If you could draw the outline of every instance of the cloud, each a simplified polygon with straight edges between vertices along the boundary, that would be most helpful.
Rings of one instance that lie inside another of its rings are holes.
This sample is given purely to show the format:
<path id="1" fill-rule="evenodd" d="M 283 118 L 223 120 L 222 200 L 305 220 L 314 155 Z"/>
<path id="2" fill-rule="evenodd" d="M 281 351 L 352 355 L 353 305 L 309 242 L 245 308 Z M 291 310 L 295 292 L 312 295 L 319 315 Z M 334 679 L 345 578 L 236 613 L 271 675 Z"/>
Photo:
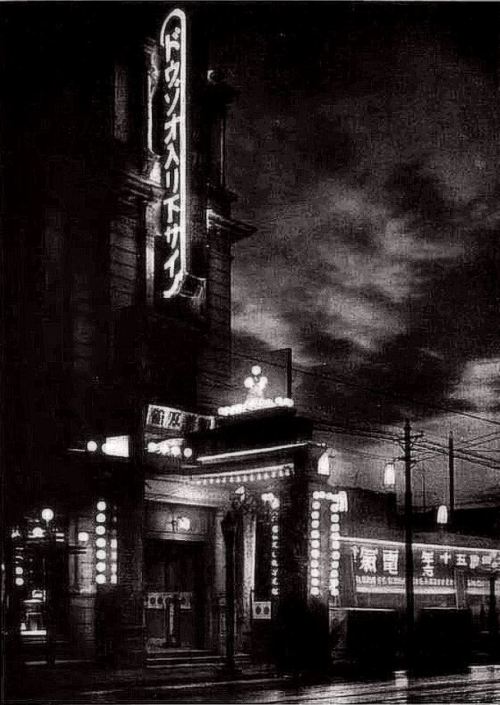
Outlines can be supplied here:
<path id="1" fill-rule="evenodd" d="M 240 52 L 232 63 L 233 77 L 243 90 L 229 122 L 229 153 L 232 157 L 231 184 L 241 196 L 237 216 L 255 223 L 259 233 L 237 246 L 234 268 L 235 330 L 268 347 L 293 347 L 295 363 L 307 367 L 313 375 L 297 379 L 296 392 L 306 405 L 321 405 L 336 417 L 363 423 L 398 423 L 407 414 L 425 424 L 446 416 L 438 409 L 448 407 L 458 411 L 481 407 L 481 386 L 470 377 L 477 360 L 489 360 L 500 347 L 500 335 L 495 317 L 500 297 L 500 257 L 497 232 L 500 222 L 498 165 L 500 134 L 493 81 L 478 60 L 465 55 L 451 35 L 408 22 L 385 25 L 383 41 L 377 27 L 352 20 L 350 33 L 317 20 L 310 43 L 291 20 L 278 44 L 272 30 L 260 32 L 257 54 Z M 483 384 L 485 410 L 495 414 L 495 383 Z M 308 62 L 299 70 L 295 55 L 300 36 Z M 306 70 L 315 65 L 316 75 Z"/>
<path id="2" fill-rule="evenodd" d="M 465 363 L 460 380 L 451 394 L 451 398 L 459 401 L 463 407 L 476 412 L 490 412 L 499 410 L 500 394 L 500 358 L 482 359 L 471 360 Z"/>

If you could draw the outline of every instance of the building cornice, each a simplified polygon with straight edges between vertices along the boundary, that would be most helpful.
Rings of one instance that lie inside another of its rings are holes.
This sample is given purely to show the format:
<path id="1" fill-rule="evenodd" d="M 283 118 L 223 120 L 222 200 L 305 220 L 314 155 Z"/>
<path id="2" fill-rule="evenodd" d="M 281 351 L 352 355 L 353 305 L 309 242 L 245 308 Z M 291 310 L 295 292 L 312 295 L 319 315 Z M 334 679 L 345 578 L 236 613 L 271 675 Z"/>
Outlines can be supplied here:
<path id="1" fill-rule="evenodd" d="M 208 229 L 212 228 L 216 228 L 229 236 L 232 243 L 235 243 L 252 235 L 256 232 L 256 228 L 244 223 L 228 217 L 224 216 L 209 208 L 207 211 L 207 225 Z"/>
<path id="2" fill-rule="evenodd" d="M 145 501 L 181 504 L 213 508 L 220 507 L 227 499 L 229 488 L 224 488 L 220 487 L 214 488 L 197 487 L 187 477 L 181 476 L 171 476 L 167 477 L 160 475 L 148 475 L 147 480 L 145 494 Z"/>

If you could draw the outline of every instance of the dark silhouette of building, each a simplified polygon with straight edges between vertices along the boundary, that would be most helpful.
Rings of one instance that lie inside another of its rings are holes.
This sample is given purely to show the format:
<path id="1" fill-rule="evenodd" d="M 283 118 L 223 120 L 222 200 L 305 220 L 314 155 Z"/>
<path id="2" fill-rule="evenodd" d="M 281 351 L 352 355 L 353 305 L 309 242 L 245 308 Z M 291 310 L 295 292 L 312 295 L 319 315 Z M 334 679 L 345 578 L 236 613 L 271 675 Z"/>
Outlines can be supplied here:
<path id="1" fill-rule="evenodd" d="M 112 562 L 120 578 L 105 576 L 104 590 L 113 578 L 122 608 L 122 643 L 131 640 L 130 652 L 141 651 L 144 496 L 144 429 L 146 404 L 161 402 L 172 407 L 202 412 L 219 404 L 213 378 L 230 381 L 230 274 L 232 245 L 253 230 L 231 218 L 232 195 L 225 186 L 224 144 L 225 114 L 234 93 L 208 64 L 209 25 L 202 9 L 174 13 L 162 29 L 171 6 L 71 6 L 43 7 L 10 7 L 3 20 L 8 81 L 5 139 L 5 289 L 6 293 L 4 391 L 4 449 L 6 528 L 30 542 L 34 566 L 49 532 L 61 532 L 70 567 L 65 604 L 56 629 L 91 642 L 95 589 L 81 586 L 83 571 L 96 571 L 77 535 L 85 536 L 100 500 L 107 522 L 116 521 L 120 560 Z M 17 590 L 16 621 L 22 620 L 23 602 L 35 591 L 45 590 L 35 568 L 17 564 L 11 555 L 8 580 Z M 117 453 L 102 454 L 103 443 L 119 436 L 126 445 Z M 46 526 L 39 515 L 44 506 L 53 509 L 55 516 Z M 109 543 L 102 551 L 109 572 L 111 558 Z"/>

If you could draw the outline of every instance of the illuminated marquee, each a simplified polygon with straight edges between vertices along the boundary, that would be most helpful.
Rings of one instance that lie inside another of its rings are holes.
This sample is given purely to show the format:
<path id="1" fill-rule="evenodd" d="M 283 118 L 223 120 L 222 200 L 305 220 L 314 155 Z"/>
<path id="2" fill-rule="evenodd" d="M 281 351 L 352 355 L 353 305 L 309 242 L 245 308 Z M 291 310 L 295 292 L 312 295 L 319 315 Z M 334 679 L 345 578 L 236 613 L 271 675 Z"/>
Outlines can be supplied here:
<path id="1" fill-rule="evenodd" d="M 186 272 L 186 98 L 186 17 L 183 11 L 176 9 L 169 14 L 162 28 L 160 41 L 164 52 L 164 124 L 163 183 L 165 194 L 162 204 L 162 229 L 160 255 L 158 266 L 159 270 L 161 297 L 169 299 L 178 293 Z"/>

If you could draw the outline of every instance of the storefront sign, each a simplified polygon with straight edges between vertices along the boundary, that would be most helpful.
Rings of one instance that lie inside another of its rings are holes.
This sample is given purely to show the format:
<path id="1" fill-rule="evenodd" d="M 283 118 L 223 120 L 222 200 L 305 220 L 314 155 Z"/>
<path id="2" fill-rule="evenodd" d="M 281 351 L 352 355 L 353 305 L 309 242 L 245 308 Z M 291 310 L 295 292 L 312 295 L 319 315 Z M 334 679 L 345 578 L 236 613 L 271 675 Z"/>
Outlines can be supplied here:
<path id="1" fill-rule="evenodd" d="M 467 578 L 466 585 L 466 589 L 469 595 L 490 595 L 491 591 L 490 580 L 483 578 Z M 495 592 L 498 597 L 498 586 Z"/>
<path id="2" fill-rule="evenodd" d="M 147 412 L 146 425 L 150 427 L 174 432 L 175 434 L 192 432 L 213 429 L 215 426 L 215 418 L 211 416 L 205 416 L 188 412 L 179 409 L 163 406 L 153 405 L 149 404 Z"/>
<path id="3" fill-rule="evenodd" d="M 178 293 L 186 271 L 186 214 L 187 206 L 186 183 L 186 16 L 182 10 L 176 9 L 171 12 L 164 23 L 161 33 L 161 45 L 164 51 L 164 69 L 163 73 L 164 89 L 164 138 L 163 167 L 165 196 L 163 200 L 161 245 L 158 266 L 161 270 L 157 273 L 161 282 L 161 297 L 167 299 L 173 297 Z"/>
<path id="4" fill-rule="evenodd" d="M 271 601 L 258 601 L 252 603 L 252 618 L 255 620 L 271 620 Z"/>
<path id="5" fill-rule="evenodd" d="M 178 604 L 181 610 L 190 610 L 192 606 L 192 592 L 149 592 L 145 600 L 145 609 L 151 609 L 164 610 L 169 608 L 172 604 Z"/>
<path id="6" fill-rule="evenodd" d="M 455 592 L 455 570 L 465 570 L 471 577 L 475 574 L 479 577 L 497 565 L 500 556 L 500 552 L 495 550 L 460 547 L 428 545 L 415 543 L 413 547 L 415 592 L 433 592 L 440 593 Z M 403 543 L 393 542 L 384 543 L 383 541 L 362 539 L 351 539 L 343 543 L 343 553 L 350 555 L 353 567 L 356 590 L 360 592 L 405 592 L 405 548 Z"/>

